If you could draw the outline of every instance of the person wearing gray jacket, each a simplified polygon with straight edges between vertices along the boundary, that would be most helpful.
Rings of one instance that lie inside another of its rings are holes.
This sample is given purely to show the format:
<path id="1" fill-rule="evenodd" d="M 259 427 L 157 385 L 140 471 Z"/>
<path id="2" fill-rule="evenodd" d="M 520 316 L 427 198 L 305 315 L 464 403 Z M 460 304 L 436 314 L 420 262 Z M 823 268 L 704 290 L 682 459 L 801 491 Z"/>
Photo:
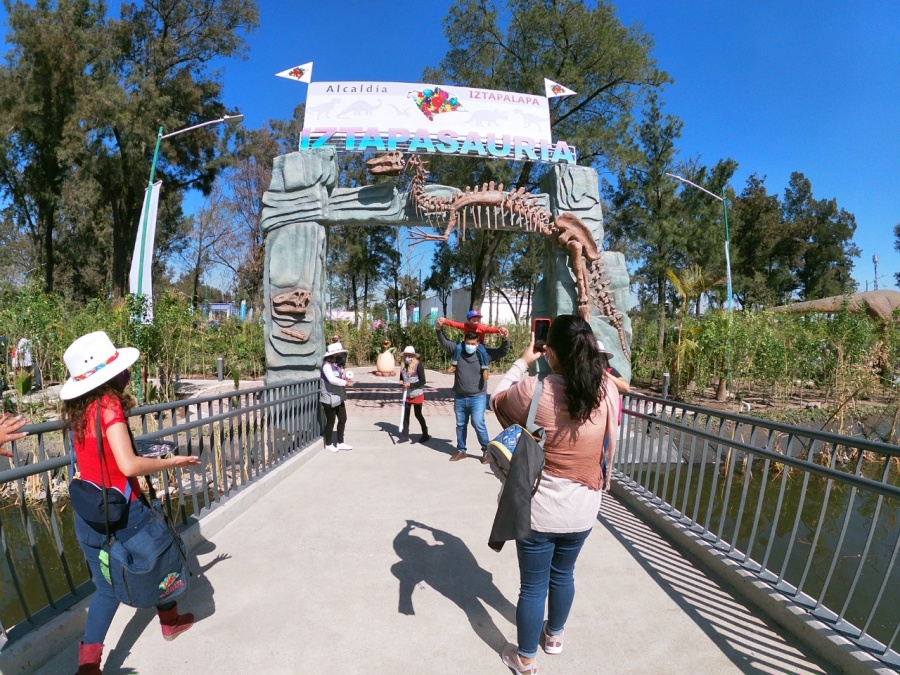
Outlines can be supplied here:
<path id="1" fill-rule="evenodd" d="M 344 433 L 347 417 L 345 402 L 347 387 L 354 386 L 353 372 L 344 369 L 347 351 L 342 346 L 340 342 L 334 342 L 327 346 L 320 373 L 321 384 L 320 393 L 320 401 L 323 407 L 326 419 L 323 434 L 325 449 L 331 452 L 337 452 L 341 450 L 351 451 L 353 447 L 344 442 Z M 337 442 L 333 441 L 333 433 L 337 419 Z"/>
<path id="2" fill-rule="evenodd" d="M 485 412 L 487 404 L 487 382 L 482 375 L 482 369 L 477 352 L 479 338 L 476 332 L 465 333 L 459 360 L 454 373 L 454 409 L 456 417 L 457 451 L 449 461 L 458 461 L 467 457 L 466 446 L 467 426 L 470 419 L 482 449 L 482 463 L 487 464 L 486 446 L 490 442 L 485 421 Z M 499 360 L 507 354 L 510 348 L 507 329 L 501 327 L 502 344 L 497 348 L 486 348 L 490 361 Z M 451 356 L 455 353 L 457 345 L 446 337 L 441 327 L 436 327 L 436 334 L 443 349 Z"/>

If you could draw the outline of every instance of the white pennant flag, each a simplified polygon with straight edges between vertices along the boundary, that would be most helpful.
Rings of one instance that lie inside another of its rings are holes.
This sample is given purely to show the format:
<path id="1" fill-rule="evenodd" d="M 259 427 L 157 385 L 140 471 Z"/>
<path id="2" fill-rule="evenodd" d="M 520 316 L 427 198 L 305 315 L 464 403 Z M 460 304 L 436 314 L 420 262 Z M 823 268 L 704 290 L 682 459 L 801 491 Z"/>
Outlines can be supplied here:
<path id="1" fill-rule="evenodd" d="M 311 81 L 313 62 L 310 62 L 276 73 L 276 76 L 294 80 L 301 82 L 310 83 Z"/>
<path id="2" fill-rule="evenodd" d="M 576 92 L 560 84 L 546 78 L 544 78 L 546 98 L 563 97 L 572 95 L 576 95 Z"/>
<path id="3" fill-rule="evenodd" d="M 160 196 L 161 181 L 157 181 L 146 188 L 144 202 L 141 212 L 129 276 L 129 293 L 147 297 L 141 322 L 147 324 L 153 324 L 152 299 L 152 281 L 151 277 L 152 263 L 155 247 L 155 237 L 159 196 Z"/>

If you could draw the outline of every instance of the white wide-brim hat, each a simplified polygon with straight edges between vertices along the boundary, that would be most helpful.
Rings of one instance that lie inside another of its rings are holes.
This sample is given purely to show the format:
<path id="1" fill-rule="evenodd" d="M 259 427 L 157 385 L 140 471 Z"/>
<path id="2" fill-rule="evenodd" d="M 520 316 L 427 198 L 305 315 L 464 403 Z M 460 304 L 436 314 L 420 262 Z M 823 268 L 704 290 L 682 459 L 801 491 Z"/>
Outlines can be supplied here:
<path id="1" fill-rule="evenodd" d="M 414 347 L 410 345 L 406 347 L 405 348 L 402 353 L 403 355 L 418 356 L 418 354 L 414 348 Z"/>
<path id="2" fill-rule="evenodd" d="M 614 357 L 613 353 L 605 348 L 601 340 L 597 340 L 597 345 L 601 353 L 605 355 L 609 359 Z"/>
<path id="3" fill-rule="evenodd" d="M 341 343 L 338 341 L 327 345 L 325 357 L 334 356 L 340 354 L 346 354 L 347 350 L 343 348 Z"/>
<path id="4" fill-rule="evenodd" d="M 75 340 L 66 350 L 63 358 L 70 376 L 61 389 L 59 395 L 62 400 L 69 400 L 77 398 L 112 380 L 115 376 L 126 370 L 139 359 L 140 353 L 138 349 L 128 347 L 117 349 L 104 331 L 98 331 L 83 336 Z"/>

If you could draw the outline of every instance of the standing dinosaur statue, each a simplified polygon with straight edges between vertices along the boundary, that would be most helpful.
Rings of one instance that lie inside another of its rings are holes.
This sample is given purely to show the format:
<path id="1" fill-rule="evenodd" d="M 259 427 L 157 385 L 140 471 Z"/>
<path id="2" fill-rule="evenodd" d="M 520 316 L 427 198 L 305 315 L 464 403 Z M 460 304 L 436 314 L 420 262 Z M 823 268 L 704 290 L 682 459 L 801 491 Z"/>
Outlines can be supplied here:
<path id="1" fill-rule="evenodd" d="M 459 228 L 463 237 L 470 219 L 473 227 L 481 229 L 497 229 L 501 227 L 511 227 L 539 233 L 568 254 L 576 285 L 577 312 L 589 322 L 592 303 L 618 332 L 624 355 L 630 362 L 630 353 L 621 314 L 617 309 L 611 293 L 606 289 L 610 282 L 605 272 L 598 248 L 591 232 L 581 219 L 571 213 L 561 213 L 555 218 L 550 210 L 540 204 L 538 198 L 523 188 L 506 191 L 502 183 L 490 182 L 447 197 L 427 194 L 428 174 L 425 161 L 415 153 L 403 164 L 401 152 L 392 152 L 366 161 L 370 171 L 378 175 L 399 175 L 406 167 L 414 170 L 409 186 L 410 201 L 419 216 L 436 225 L 446 220 L 446 227 L 441 235 L 415 228 L 412 232 L 413 245 L 427 241 L 447 241 L 453 230 Z"/>

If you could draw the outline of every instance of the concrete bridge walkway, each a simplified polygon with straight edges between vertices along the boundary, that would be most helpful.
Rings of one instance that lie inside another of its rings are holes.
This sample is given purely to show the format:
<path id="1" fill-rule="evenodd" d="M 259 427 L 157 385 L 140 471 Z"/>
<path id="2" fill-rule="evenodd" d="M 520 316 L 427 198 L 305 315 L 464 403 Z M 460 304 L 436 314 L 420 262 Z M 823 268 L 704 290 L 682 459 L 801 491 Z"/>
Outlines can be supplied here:
<path id="1" fill-rule="evenodd" d="M 196 613 L 199 623 L 172 643 L 163 642 L 152 611 L 120 609 L 107 640 L 104 673 L 257 673 L 364 674 L 427 673 L 455 675 L 508 672 L 497 655 L 507 641 L 515 641 L 515 607 L 519 582 L 514 543 L 498 554 L 486 546 L 499 484 L 480 461 L 473 430 L 469 431 L 470 460 L 449 463 L 456 434 L 448 376 L 428 371 L 432 386 L 425 405 L 432 442 L 395 444 L 392 435 L 399 420 L 399 394 L 393 383 L 359 371 L 359 383 L 350 405 L 347 439 L 355 449 L 334 454 L 316 448 L 290 461 L 247 509 L 234 509 L 230 522 L 195 549 L 199 575 L 180 608 Z M 825 672 L 821 664 L 691 564 L 618 502 L 607 498 L 576 568 L 577 593 L 561 656 L 538 655 L 540 673 L 792 673 Z M 73 672 L 77 658 L 73 644 L 39 672 L 49 674 Z M 496 419 L 489 415 L 489 432 L 500 431 Z M 413 440 L 419 429 L 413 417 Z"/>

